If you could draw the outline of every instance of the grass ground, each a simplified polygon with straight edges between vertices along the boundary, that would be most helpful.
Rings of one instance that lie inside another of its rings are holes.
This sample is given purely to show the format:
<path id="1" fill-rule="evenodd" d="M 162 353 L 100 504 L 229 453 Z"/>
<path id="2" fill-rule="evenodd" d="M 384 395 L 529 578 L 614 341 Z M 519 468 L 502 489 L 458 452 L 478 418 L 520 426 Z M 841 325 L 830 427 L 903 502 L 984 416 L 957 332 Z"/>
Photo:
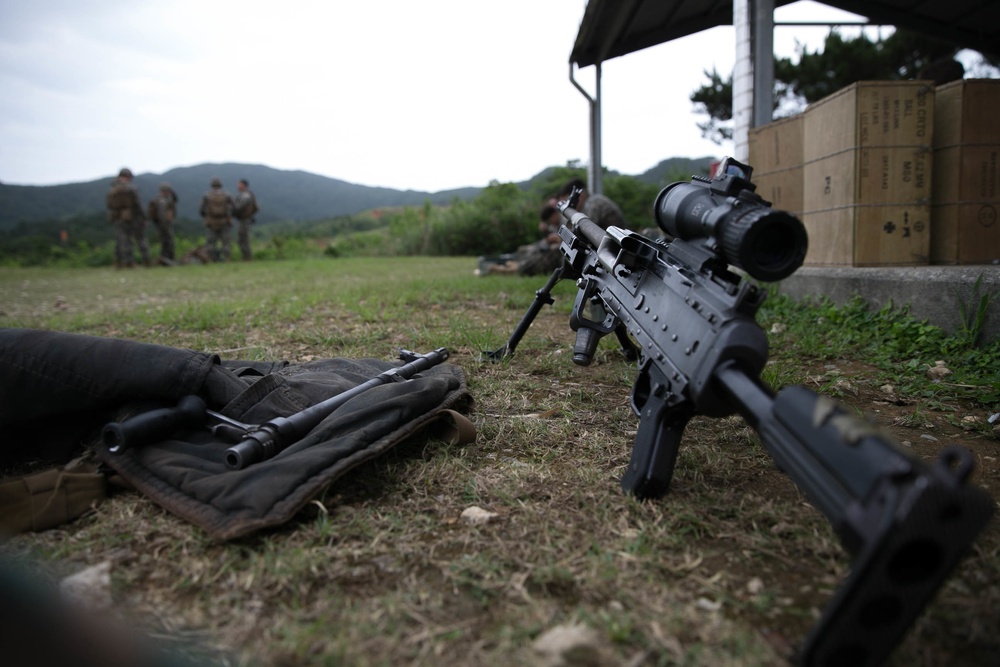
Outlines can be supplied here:
<path id="1" fill-rule="evenodd" d="M 100 562 L 109 562 L 116 614 L 213 664 L 230 665 L 555 665 L 544 649 L 557 628 L 576 642 L 575 665 L 780 665 L 812 625 L 850 563 L 829 525 L 775 466 L 741 418 L 695 419 L 686 431 L 670 495 L 645 503 L 622 495 L 618 483 L 629 457 L 637 423 L 627 401 L 636 368 L 622 360 L 611 340 L 604 340 L 593 365 L 583 369 L 570 363 L 572 336 L 567 321 L 575 286 L 562 283 L 509 362 L 483 363 L 480 352 L 502 345 L 543 280 L 505 276 L 476 278 L 468 258 L 395 258 L 239 263 L 144 270 L 0 269 L 0 326 L 34 327 L 125 338 L 220 353 L 225 358 L 303 361 L 338 356 L 392 358 L 396 348 L 450 348 L 474 395 L 477 443 L 457 449 L 432 440 L 413 442 L 356 469 L 283 528 L 221 545 L 137 494 L 121 493 L 68 526 L 6 540 L 0 553 L 27 557 L 44 577 L 55 579 Z M 772 338 L 773 360 L 766 374 L 772 384 L 802 383 L 832 396 L 889 430 L 918 456 L 933 458 L 945 443 L 966 445 L 978 459 L 977 483 L 1000 498 L 1000 444 L 985 419 L 992 410 L 966 392 L 905 394 L 887 389 L 884 360 L 827 351 L 818 337 L 804 354 L 795 339 L 825 328 L 814 320 L 812 327 L 763 321 Z M 1000 653 L 1000 534 L 995 519 L 891 658 L 890 665 L 983 665 Z M 470 525 L 460 514 L 473 505 L 496 515 L 486 523 Z M 918 366 L 896 377 L 924 376 Z"/>

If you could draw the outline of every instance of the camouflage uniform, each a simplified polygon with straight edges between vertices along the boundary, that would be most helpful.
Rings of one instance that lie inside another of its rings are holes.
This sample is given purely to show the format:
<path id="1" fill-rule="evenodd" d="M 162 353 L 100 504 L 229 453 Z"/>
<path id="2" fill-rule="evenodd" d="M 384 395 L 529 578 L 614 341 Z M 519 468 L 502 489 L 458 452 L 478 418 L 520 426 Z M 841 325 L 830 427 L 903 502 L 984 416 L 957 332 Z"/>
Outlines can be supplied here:
<path id="1" fill-rule="evenodd" d="M 547 206 L 541 211 L 539 230 L 543 235 L 542 239 L 534 243 L 520 246 L 516 253 L 496 256 L 484 256 L 479 258 L 476 274 L 482 276 L 492 274 L 509 274 L 516 273 L 528 276 L 551 273 L 563 262 L 557 237 L 562 220 L 562 216 L 554 206 Z"/>
<path id="2" fill-rule="evenodd" d="M 596 224 L 603 229 L 613 226 L 625 229 L 628 228 L 621 210 L 611 199 L 601 194 L 590 194 L 585 201 L 582 212 Z"/>
<path id="3" fill-rule="evenodd" d="M 214 261 L 227 261 L 231 253 L 231 233 L 233 200 L 229 193 L 223 190 L 221 182 L 217 177 L 211 180 L 211 189 L 203 195 L 200 206 L 199 211 L 205 222 L 206 228 L 206 250 Z M 221 254 L 217 246 L 221 244 Z"/>
<path id="4" fill-rule="evenodd" d="M 254 193 L 246 186 L 245 182 L 241 181 L 241 187 L 234 200 L 233 213 L 238 223 L 238 245 L 244 261 L 249 261 L 252 257 L 250 241 L 250 227 L 255 222 L 254 215 L 259 211 Z"/>
<path id="5" fill-rule="evenodd" d="M 148 203 L 148 216 L 156 225 L 159 231 L 160 243 L 160 261 L 164 264 L 173 264 L 175 259 L 175 252 L 173 228 L 173 222 L 176 216 L 176 206 L 178 198 L 176 193 L 169 184 L 164 183 L 160 185 L 159 195 Z"/>
<path id="6" fill-rule="evenodd" d="M 122 169 L 117 179 L 112 183 L 106 198 L 109 220 L 116 228 L 115 266 L 119 268 L 136 266 L 132 244 L 134 239 L 139 248 L 142 261 L 147 267 L 150 263 L 149 250 L 145 232 L 145 218 L 138 190 L 132 182 L 132 172 L 127 169 Z"/>
<path id="7" fill-rule="evenodd" d="M 539 230 L 544 237 L 535 243 L 519 248 L 518 253 L 521 257 L 517 268 L 520 275 L 530 275 L 550 274 L 561 265 L 563 257 L 560 251 L 557 236 L 563 219 L 561 213 L 552 206 L 547 206 L 542 211 L 540 218 Z"/>

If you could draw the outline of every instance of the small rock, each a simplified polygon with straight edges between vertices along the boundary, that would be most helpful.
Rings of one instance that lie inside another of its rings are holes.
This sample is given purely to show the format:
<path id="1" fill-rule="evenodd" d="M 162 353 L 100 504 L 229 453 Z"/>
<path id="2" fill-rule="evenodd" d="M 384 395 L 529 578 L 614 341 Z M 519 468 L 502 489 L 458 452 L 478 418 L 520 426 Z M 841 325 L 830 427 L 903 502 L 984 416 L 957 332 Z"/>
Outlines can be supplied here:
<path id="1" fill-rule="evenodd" d="M 718 601 L 713 601 L 703 597 L 699 597 L 694 605 L 699 609 L 704 611 L 713 612 L 720 610 L 722 606 L 722 603 Z"/>
<path id="2" fill-rule="evenodd" d="M 933 367 L 928 367 L 927 374 L 932 380 L 940 380 L 952 373 L 952 371 L 947 368 L 944 361 L 938 360 Z"/>
<path id="3" fill-rule="evenodd" d="M 59 585 L 60 592 L 64 598 L 86 609 L 93 611 L 103 611 L 111 608 L 112 604 L 110 571 L 111 567 L 111 561 L 104 561 L 96 565 L 64 578 Z"/>
<path id="4" fill-rule="evenodd" d="M 540 664 L 550 667 L 559 667 L 573 665 L 595 665 L 599 664 L 597 657 L 598 653 L 598 637 L 596 631 L 584 625 L 573 624 L 555 626 L 542 634 L 533 642 L 532 647 L 537 655 L 541 659 Z"/>
<path id="5" fill-rule="evenodd" d="M 747 590 L 750 594 L 755 595 L 759 594 L 763 590 L 764 586 L 763 581 L 758 577 L 754 577 L 748 582 L 746 586 Z"/>
<path id="6" fill-rule="evenodd" d="M 770 532 L 772 535 L 779 536 L 785 536 L 795 534 L 796 528 L 792 524 L 785 522 L 780 522 L 771 527 Z"/>
<path id="7" fill-rule="evenodd" d="M 980 423 L 980 419 L 973 415 L 965 415 L 961 420 L 961 429 L 968 431 L 976 430 Z"/>
<path id="8" fill-rule="evenodd" d="M 833 386 L 836 390 L 856 396 L 858 393 L 856 389 L 851 382 L 843 378 L 841 378 L 836 380 Z"/>
<path id="9" fill-rule="evenodd" d="M 461 514 L 462 520 L 472 525 L 484 524 L 497 517 L 497 513 L 490 512 L 477 506 L 472 506 L 465 509 Z"/>

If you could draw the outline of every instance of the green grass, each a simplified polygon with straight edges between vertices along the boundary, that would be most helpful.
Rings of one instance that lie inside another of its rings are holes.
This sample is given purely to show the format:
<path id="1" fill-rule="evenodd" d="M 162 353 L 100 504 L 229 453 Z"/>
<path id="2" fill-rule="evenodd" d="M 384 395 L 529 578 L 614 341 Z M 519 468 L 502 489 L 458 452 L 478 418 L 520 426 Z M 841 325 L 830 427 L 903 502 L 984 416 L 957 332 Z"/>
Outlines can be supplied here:
<path id="1" fill-rule="evenodd" d="M 475 402 L 476 443 L 459 449 L 433 440 L 410 443 L 350 472 L 285 527 L 230 543 L 218 543 L 134 493 L 121 493 L 70 525 L 0 543 L 2 554 L 28 557 L 45 577 L 56 578 L 106 559 L 111 562 L 116 607 L 130 623 L 179 642 L 196 641 L 216 665 L 537 665 L 534 642 L 550 629 L 581 624 L 594 633 L 584 653 L 598 665 L 783 665 L 788 647 L 800 640 L 850 564 L 831 528 L 776 467 L 740 418 L 694 419 L 685 433 L 670 495 L 641 503 L 619 491 L 637 426 L 628 398 L 636 367 L 623 362 L 612 339 L 603 340 L 592 367 L 573 366 L 568 318 L 576 286 L 561 283 L 510 361 L 482 362 L 481 351 L 501 347 L 545 280 L 510 276 L 475 277 L 473 258 L 314 259 L 131 270 L 0 268 L 0 326 L 42 328 L 125 338 L 213 352 L 227 358 L 303 361 L 337 356 L 392 358 L 398 346 L 420 350 L 446 346 L 465 373 Z M 874 417 L 921 457 L 935 454 L 924 433 L 975 448 L 982 483 L 996 496 L 1000 488 L 995 437 L 987 426 L 962 431 L 961 418 L 995 413 L 996 346 L 979 347 L 894 312 L 777 300 L 768 304 L 759 318 L 771 335 L 773 358 L 763 376 L 776 387 L 798 382 L 837 396 L 855 411 Z M 918 664 L 929 654 L 950 665 L 973 666 L 1000 649 L 1000 532 L 993 523 L 889 664 Z M 473 527 L 459 517 L 472 504 L 498 514 L 495 520 Z M 956 372 L 950 381 L 934 382 L 924 370 L 941 358 Z M 891 401 L 878 392 L 886 381 L 898 387 Z"/>
<path id="2" fill-rule="evenodd" d="M 480 347 L 501 345 L 517 310 L 528 307 L 536 280 L 516 277 L 480 278 L 473 275 L 474 262 L 467 258 L 318 259 L 295 262 L 238 263 L 119 271 L 108 269 L 0 269 L 0 325 L 104 334 L 173 345 L 182 337 L 184 345 L 209 350 L 250 350 L 255 357 L 285 355 L 305 347 L 315 354 L 352 353 L 360 348 L 372 354 L 380 339 L 390 338 L 416 346 Z M 501 320 L 487 319 L 498 313 L 505 317 Z"/>

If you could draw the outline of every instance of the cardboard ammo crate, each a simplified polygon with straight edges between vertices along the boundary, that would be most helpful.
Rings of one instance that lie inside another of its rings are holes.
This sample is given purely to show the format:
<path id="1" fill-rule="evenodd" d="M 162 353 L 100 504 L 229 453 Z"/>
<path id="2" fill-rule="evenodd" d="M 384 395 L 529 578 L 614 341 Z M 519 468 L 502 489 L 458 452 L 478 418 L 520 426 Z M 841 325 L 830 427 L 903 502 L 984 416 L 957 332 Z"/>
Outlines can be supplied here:
<path id="1" fill-rule="evenodd" d="M 935 101 L 933 168 L 935 173 L 931 214 L 931 262 L 945 264 L 964 264 L 987 263 L 1000 258 L 1000 121 L 1000 79 L 965 79 L 936 88 Z"/>
<path id="2" fill-rule="evenodd" d="M 749 130 L 749 163 L 754 169 L 752 182 L 757 186 L 756 192 L 776 208 L 800 216 L 803 210 L 803 115 L 799 114 Z"/>
<path id="3" fill-rule="evenodd" d="M 921 265 L 929 262 L 934 90 L 932 81 L 878 82 L 856 83 L 811 105 L 803 115 L 803 221 L 810 237 L 806 265 L 847 266 Z"/>

